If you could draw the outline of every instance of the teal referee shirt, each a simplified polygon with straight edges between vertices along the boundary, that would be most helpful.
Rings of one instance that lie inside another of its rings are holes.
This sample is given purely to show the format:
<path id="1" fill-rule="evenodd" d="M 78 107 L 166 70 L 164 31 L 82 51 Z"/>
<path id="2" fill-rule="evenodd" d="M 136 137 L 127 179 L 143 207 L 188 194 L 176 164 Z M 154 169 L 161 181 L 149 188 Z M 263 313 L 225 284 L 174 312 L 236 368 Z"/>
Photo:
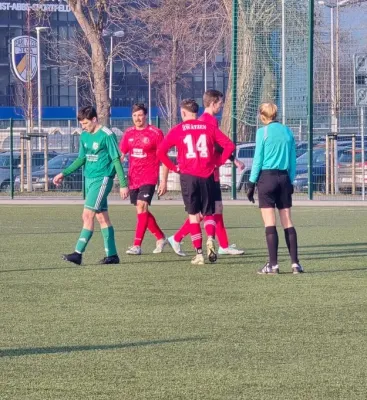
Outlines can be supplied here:
<path id="1" fill-rule="evenodd" d="M 295 178 L 296 170 L 296 151 L 295 142 L 292 131 L 286 126 L 278 122 L 271 122 L 271 123 L 258 129 L 256 133 L 256 144 L 255 151 L 250 178 L 250 182 L 256 183 L 262 170 L 287 170 L 287 171 L 292 183 Z"/>

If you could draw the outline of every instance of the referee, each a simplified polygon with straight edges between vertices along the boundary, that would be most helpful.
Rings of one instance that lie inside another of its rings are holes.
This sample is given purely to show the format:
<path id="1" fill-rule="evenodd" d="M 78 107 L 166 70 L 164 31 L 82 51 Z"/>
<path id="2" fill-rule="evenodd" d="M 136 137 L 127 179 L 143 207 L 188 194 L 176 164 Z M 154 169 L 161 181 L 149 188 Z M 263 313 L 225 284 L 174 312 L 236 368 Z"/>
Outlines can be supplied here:
<path id="1" fill-rule="evenodd" d="M 259 111 L 259 117 L 264 126 L 258 129 L 256 135 L 256 148 L 248 187 L 247 196 L 250 202 L 254 203 L 254 193 L 256 183 L 258 188 L 259 205 L 264 223 L 269 260 L 257 273 L 262 274 L 269 274 L 274 275 L 279 273 L 278 259 L 278 236 L 276 225 L 275 207 L 278 208 L 281 223 L 284 230 L 285 238 L 291 259 L 293 274 L 303 273 L 303 267 L 299 264 L 298 255 L 297 234 L 291 219 L 291 214 L 293 187 L 292 183 L 295 177 L 296 165 L 296 156 L 295 143 L 292 130 L 276 121 L 277 113 L 277 106 L 273 103 L 269 102 L 260 104 Z"/>

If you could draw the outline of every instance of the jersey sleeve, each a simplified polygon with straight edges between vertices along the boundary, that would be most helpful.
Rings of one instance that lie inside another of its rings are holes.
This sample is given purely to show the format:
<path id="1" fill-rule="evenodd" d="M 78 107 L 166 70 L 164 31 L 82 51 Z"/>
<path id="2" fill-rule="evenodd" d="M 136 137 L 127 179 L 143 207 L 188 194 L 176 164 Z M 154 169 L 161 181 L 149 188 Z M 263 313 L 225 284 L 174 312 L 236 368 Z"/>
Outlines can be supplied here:
<path id="1" fill-rule="evenodd" d="M 256 139 L 255 152 L 253 160 L 252 168 L 251 169 L 250 182 L 255 183 L 257 182 L 262 166 L 264 157 L 264 130 L 260 128 L 257 132 L 256 135 Z"/>
<path id="2" fill-rule="evenodd" d="M 292 142 L 290 158 L 290 163 L 288 172 L 291 182 L 293 183 L 294 180 L 296 175 L 296 146 L 294 138 L 293 133 L 289 128 L 287 128 L 292 138 Z"/>
<path id="3" fill-rule="evenodd" d="M 83 137 L 83 133 L 80 138 L 79 149 L 79 151 L 78 158 L 82 159 L 86 157 L 85 151 Z"/>
<path id="4" fill-rule="evenodd" d="M 111 160 L 114 160 L 121 157 L 121 153 L 119 149 L 117 144 L 117 140 L 115 134 L 111 133 L 113 134 L 107 134 L 106 137 L 106 144 L 109 156 L 110 156 Z"/>
<path id="5" fill-rule="evenodd" d="M 128 140 L 126 132 L 121 139 L 119 144 L 119 148 L 122 154 L 125 154 L 129 152 L 128 144 Z"/>
<path id="6" fill-rule="evenodd" d="M 164 139 L 164 135 L 162 131 L 160 130 L 159 129 L 157 135 L 156 140 L 156 144 L 157 148 Z"/>

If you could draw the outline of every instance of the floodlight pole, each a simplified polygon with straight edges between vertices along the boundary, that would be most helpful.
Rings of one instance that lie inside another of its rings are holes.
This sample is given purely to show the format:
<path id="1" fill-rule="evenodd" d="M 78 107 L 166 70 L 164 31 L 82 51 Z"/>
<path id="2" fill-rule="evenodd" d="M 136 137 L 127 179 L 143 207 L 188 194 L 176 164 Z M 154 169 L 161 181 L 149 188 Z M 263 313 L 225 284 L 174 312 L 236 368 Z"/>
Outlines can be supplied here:
<path id="1" fill-rule="evenodd" d="M 360 122 L 361 142 L 361 154 L 362 174 L 362 199 L 364 202 L 365 198 L 365 149 L 364 130 L 364 109 L 363 105 L 360 109 Z"/>
<path id="2" fill-rule="evenodd" d="M 307 110 L 308 130 L 308 196 L 309 200 L 313 200 L 313 89 L 314 53 L 314 0 L 310 0 L 309 5 L 309 25 L 308 33 L 309 38 L 308 49 L 308 104 Z"/>
<path id="3" fill-rule="evenodd" d="M 41 58 L 40 43 L 41 37 L 40 32 L 49 29 L 48 27 L 36 27 L 37 43 L 37 80 L 38 90 L 37 88 L 38 96 L 38 129 L 39 133 L 41 133 L 42 127 L 42 92 L 41 71 Z M 39 137 L 39 148 L 41 151 L 42 145 L 42 139 L 43 138 Z"/>
<path id="4" fill-rule="evenodd" d="M 208 91 L 207 90 L 207 52 L 205 49 L 204 54 L 204 92 Z"/>
<path id="5" fill-rule="evenodd" d="M 232 30 L 231 73 L 232 98 L 231 107 L 231 124 L 232 140 L 235 145 L 237 144 L 237 65 L 238 31 L 238 0 L 232 0 Z M 236 168 L 234 164 L 232 164 L 232 198 L 235 200 L 237 196 L 236 171 Z"/>
<path id="6" fill-rule="evenodd" d="M 286 125 L 286 90 L 285 86 L 286 80 L 286 59 L 285 38 L 285 0 L 282 0 L 282 23 L 281 40 L 282 62 L 282 124 Z"/>
<path id="7" fill-rule="evenodd" d="M 150 126 L 152 124 L 152 120 L 151 103 L 151 65 L 149 61 L 148 68 L 148 122 Z"/>

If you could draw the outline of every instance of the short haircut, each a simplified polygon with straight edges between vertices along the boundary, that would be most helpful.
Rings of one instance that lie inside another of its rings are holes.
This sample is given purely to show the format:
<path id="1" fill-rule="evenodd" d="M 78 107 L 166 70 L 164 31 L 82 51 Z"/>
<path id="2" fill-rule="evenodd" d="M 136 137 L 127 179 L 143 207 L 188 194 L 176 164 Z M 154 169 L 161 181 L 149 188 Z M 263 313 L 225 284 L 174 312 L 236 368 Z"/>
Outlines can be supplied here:
<path id="1" fill-rule="evenodd" d="M 263 102 L 259 107 L 259 112 L 260 118 L 262 122 L 267 123 L 273 121 L 277 118 L 277 113 L 278 109 L 276 105 L 272 102 Z"/>
<path id="2" fill-rule="evenodd" d="M 138 111 L 141 111 L 141 109 L 144 113 L 144 115 L 147 115 L 148 113 L 147 107 L 142 103 L 135 103 L 132 107 L 132 114 Z"/>
<path id="3" fill-rule="evenodd" d="M 86 106 L 79 109 L 77 117 L 78 121 L 81 121 L 85 119 L 90 120 L 91 120 L 94 118 L 98 118 L 97 115 L 96 109 L 92 106 Z"/>
<path id="4" fill-rule="evenodd" d="M 209 107 L 212 102 L 216 103 L 218 102 L 224 97 L 222 92 L 221 92 L 217 90 L 210 89 L 205 92 L 203 96 L 203 103 L 204 107 Z"/>
<path id="5" fill-rule="evenodd" d="M 195 100 L 193 99 L 185 99 L 181 101 L 180 106 L 183 109 L 192 113 L 197 114 L 199 110 L 199 106 Z"/>

